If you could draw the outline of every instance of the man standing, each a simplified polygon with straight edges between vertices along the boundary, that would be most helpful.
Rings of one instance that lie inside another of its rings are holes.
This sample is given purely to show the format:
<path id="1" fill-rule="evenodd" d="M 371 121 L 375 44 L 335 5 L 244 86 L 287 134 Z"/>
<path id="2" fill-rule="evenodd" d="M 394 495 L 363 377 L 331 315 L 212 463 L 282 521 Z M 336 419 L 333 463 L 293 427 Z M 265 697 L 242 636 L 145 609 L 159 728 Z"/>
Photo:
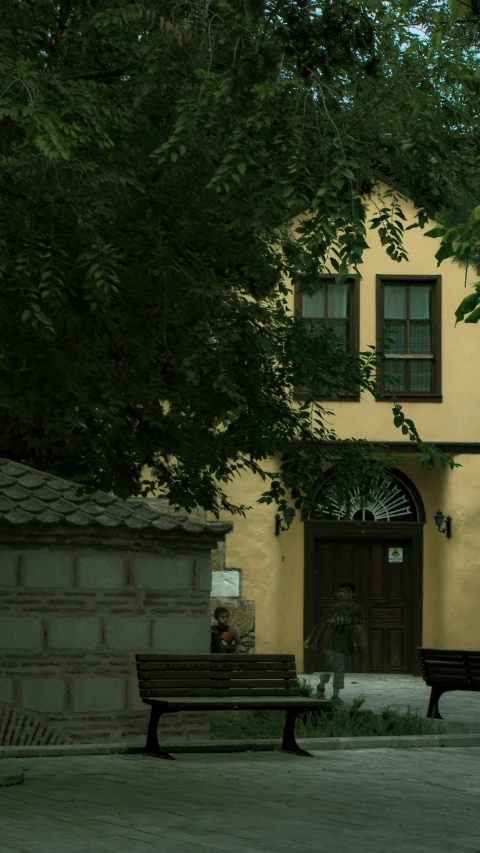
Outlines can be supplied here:
<path id="1" fill-rule="evenodd" d="M 317 649 L 320 642 L 321 648 L 325 651 L 330 668 L 333 672 L 333 694 L 332 701 L 343 702 L 339 697 L 339 690 L 344 688 L 344 677 L 346 660 L 347 656 L 361 651 L 366 645 L 366 639 L 364 629 L 365 620 L 363 607 L 353 600 L 356 590 L 356 585 L 350 581 L 345 581 L 340 584 L 336 595 L 337 603 L 330 607 L 324 620 L 316 625 L 310 636 L 304 643 L 305 648 Z M 330 672 L 321 674 L 319 684 L 317 688 L 317 695 L 319 699 L 325 699 L 325 685 L 330 679 Z"/>

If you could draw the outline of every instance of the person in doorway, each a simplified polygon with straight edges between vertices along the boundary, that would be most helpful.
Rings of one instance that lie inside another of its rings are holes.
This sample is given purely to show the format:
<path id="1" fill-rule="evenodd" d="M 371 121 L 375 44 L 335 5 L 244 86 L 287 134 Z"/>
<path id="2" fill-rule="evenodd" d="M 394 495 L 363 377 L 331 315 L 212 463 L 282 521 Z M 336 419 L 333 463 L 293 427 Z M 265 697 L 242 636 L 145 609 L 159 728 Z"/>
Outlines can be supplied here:
<path id="1" fill-rule="evenodd" d="M 215 611 L 214 616 L 216 623 L 212 628 L 211 635 L 211 653 L 229 653 L 236 652 L 241 641 L 234 629 L 229 626 L 229 622 L 230 614 L 228 609 L 224 607 L 218 607 Z"/>
<path id="2" fill-rule="evenodd" d="M 320 646 L 326 654 L 330 669 L 333 673 L 333 692 L 332 701 L 343 702 L 339 697 L 339 691 L 344 688 L 344 675 L 346 666 L 347 656 L 360 652 L 366 645 L 366 641 L 364 629 L 365 620 L 363 607 L 353 600 L 356 590 L 356 585 L 350 581 L 345 581 L 340 584 L 336 594 L 337 602 L 331 607 L 322 621 L 316 625 L 310 636 L 305 642 L 304 647 L 316 649 Z M 319 684 L 317 688 L 317 695 L 319 699 L 325 699 L 325 685 L 330 679 L 330 672 L 321 674 Z"/>

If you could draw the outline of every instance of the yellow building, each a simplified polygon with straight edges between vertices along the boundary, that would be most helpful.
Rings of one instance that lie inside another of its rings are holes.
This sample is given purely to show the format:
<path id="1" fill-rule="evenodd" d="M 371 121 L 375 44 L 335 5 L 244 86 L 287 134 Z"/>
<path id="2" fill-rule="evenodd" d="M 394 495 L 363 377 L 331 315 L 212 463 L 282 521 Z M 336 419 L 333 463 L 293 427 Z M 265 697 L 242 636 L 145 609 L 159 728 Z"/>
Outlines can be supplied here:
<path id="1" fill-rule="evenodd" d="M 315 652 L 304 653 L 303 642 L 324 609 L 330 603 L 339 580 L 349 578 L 357 584 L 357 600 L 364 606 L 369 632 L 369 648 L 360 667 L 365 672 L 420 674 L 416 646 L 480 648 L 480 386 L 475 380 L 475 365 L 480 357 L 480 332 L 476 325 L 455 324 L 455 310 L 466 294 L 463 270 L 448 260 L 438 268 L 435 256 L 440 240 L 425 237 L 421 228 L 404 233 L 409 262 L 396 263 L 387 256 L 376 231 L 371 231 L 370 248 L 364 254 L 361 282 L 353 282 L 341 289 L 325 280 L 321 295 L 301 299 L 303 314 L 324 323 L 326 314 L 365 351 L 386 330 L 395 338 L 397 354 L 389 362 L 389 375 L 398 377 L 395 393 L 407 416 L 413 419 L 422 439 L 440 446 L 462 466 L 453 470 L 437 465 L 433 473 L 422 468 L 414 456 L 415 448 L 393 424 L 391 399 L 376 401 L 371 395 L 326 405 L 335 415 L 331 422 L 340 438 L 354 437 L 389 445 L 408 455 L 408 461 L 366 506 L 355 513 L 358 523 L 330 518 L 301 518 L 298 512 L 288 530 L 276 531 L 275 507 L 254 503 L 266 486 L 251 474 L 235 481 L 228 495 L 235 501 L 254 507 L 245 518 L 222 516 L 222 520 L 234 520 L 234 531 L 228 536 L 223 563 L 218 563 L 213 590 L 214 601 L 231 601 L 235 613 L 242 601 L 255 603 L 255 652 L 260 653 L 295 653 L 299 671 L 317 671 L 321 665 Z M 434 517 L 437 510 L 452 518 L 450 538 L 439 530 Z M 414 205 L 403 204 L 409 225 L 414 221 Z"/>

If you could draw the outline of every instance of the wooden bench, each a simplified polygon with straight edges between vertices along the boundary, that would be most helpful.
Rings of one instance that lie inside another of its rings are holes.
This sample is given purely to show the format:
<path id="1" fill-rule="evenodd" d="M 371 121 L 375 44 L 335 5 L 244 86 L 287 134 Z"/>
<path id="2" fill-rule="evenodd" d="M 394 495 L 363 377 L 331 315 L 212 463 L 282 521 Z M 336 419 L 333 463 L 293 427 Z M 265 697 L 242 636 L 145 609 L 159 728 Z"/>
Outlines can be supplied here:
<path id="1" fill-rule="evenodd" d="M 423 677 L 427 685 L 431 687 L 431 693 L 427 713 L 427 717 L 442 719 L 438 709 L 439 700 L 444 692 L 455 690 L 472 691 L 480 692 L 480 650 L 425 648 L 417 648 L 419 654 Z"/>
<path id="2" fill-rule="evenodd" d="M 159 746 L 157 734 L 158 721 L 163 714 L 189 710 L 252 710 L 285 709 L 286 715 L 282 746 L 282 750 L 305 756 L 311 755 L 298 746 L 295 737 L 295 721 L 300 712 L 329 709 L 331 704 L 327 701 L 302 697 L 299 693 L 294 655 L 257 655 L 236 653 L 229 654 L 136 654 L 140 695 L 144 703 L 151 706 L 151 711 L 145 752 L 165 758 L 173 758 Z"/>

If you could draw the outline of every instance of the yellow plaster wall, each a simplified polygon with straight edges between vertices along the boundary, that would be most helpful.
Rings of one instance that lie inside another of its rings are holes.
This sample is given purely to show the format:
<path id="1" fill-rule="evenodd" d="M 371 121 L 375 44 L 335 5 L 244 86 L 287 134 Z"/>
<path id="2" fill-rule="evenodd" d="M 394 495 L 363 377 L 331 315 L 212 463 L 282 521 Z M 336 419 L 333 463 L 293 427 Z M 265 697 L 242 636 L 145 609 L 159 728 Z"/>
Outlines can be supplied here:
<path id="1" fill-rule="evenodd" d="M 480 456 L 465 456 L 457 458 L 464 466 L 453 472 L 448 471 L 445 479 L 444 512 L 452 516 L 452 538 L 444 544 L 442 551 L 442 576 L 440 613 L 442 625 L 442 646 L 453 647 L 480 648 L 479 614 L 480 600 L 480 528 L 478 511 L 480 504 Z"/>
<path id="2" fill-rule="evenodd" d="M 403 469 L 419 490 L 425 505 L 427 520 L 424 531 L 423 645 L 478 647 L 480 639 L 477 627 L 480 602 L 480 544 L 478 510 L 480 503 L 480 456 L 457 457 L 464 467 L 454 470 L 438 468 L 433 472 L 422 470 L 416 460 L 410 460 Z M 480 441 L 480 385 L 473 380 L 480 352 L 480 328 L 462 324 L 455 328 L 455 310 L 465 294 L 464 271 L 447 260 L 438 269 L 434 256 L 440 241 L 426 238 L 420 228 L 405 232 L 405 244 L 411 261 L 398 264 L 392 261 L 381 246 L 376 232 L 370 232 L 370 249 L 365 252 L 360 289 L 360 337 L 362 350 L 375 343 L 375 275 L 380 274 L 442 274 L 442 403 L 403 403 L 405 414 L 413 419 L 422 437 L 427 441 L 471 442 Z M 304 526 L 298 514 L 289 531 L 274 536 L 275 507 L 255 503 L 266 485 L 257 477 L 246 475 L 236 480 L 229 491 L 230 499 L 253 506 L 246 518 L 222 516 L 234 522 L 234 532 L 226 538 L 226 567 L 242 569 L 242 595 L 256 602 L 256 652 L 290 652 L 295 654 L 299 671 L 303 665 L 303 594 Z M 332 422 L 339 436 L 384 441 L 400 441 L 404 436 L 392 425 L 392 403 L 377 403 L 370 397 L 363 397 L 361 401 L 327 405 L 336 412 Z M 432 517 L 438 508 L 453 517 L 453 535 L 451 541 L 437 531 Z M 406 203 L 404 210 L 409 224 L 414 221 L 414 207 Z"/>
<path id="3" fill-rule="evenodd" d="M 480 604 L 480 543 L 478 513 L 480 502 L 480 456 L 456 456 L 462 467 L 453 471 L 439 467 L 432 472 L 422 469 L 417 460 L 411 459 L 402 469 L 417 487 L 423 499 L 427 519 L 424 530 L 423 623 L 423 645 L 475 648 L 479 646 L 478 611 Z M 275 507 L 260 504 L 244 518 L 234 518 L 234 530 L 226 539 L 226 567 L 242 569 L 243 598 L 256 601 L 256 653 L 295 653 L 299 672 L 303 666 L 303 609 L 304 525 L 298 513 L 289 530 L 275 537 L 274 530 Z M 237 500 L 246 499 L 252 504 L 264 488 L 263 482 L 252 475 L 245 475 L 229 495 Z M 453 518 L 453 534 L 450 540 L 438 532 L 433 517 L 438 508 Z"/>
<path id="4" fill-rule="evenodd" d="M 465 288 L 465 271 L 447 259 L 438 268 L 435 256 L 441 240 L 425 237 L 425 232 L 418 228 L 405 232 L 404 241 L 410 261 L 398 263 L 390 259 L 381 245 L 377 231 L 369 231 L 367 237 L 371 249 L 366 250 L 361 268 L 362 278 L 360 285 L 360 346 L 363 351 L 376 342 L 376 275 L 442 275 L 442 403 L 402 403 L 405 414 L 413 419 L 422 437 L 437 441 L 478 441 L 480 436 L 480 384 L 474 381 L 475 369 L 480 353 L 480 329 L 477 325 L 461 323 L 455 328 L 455 311 L 462 299 L 470 292 L 468 288 L 478 277 L 469 273 L 467 290 Z M 340 438 L 354 436 L 372 440 L 399 441 L 403 439 L 401 432 L 394 427 L 391 414 L 392 404 L 388 402 L 376 402 L 371 395 L 364 395 L 359 402 L 334 403 L 327 407 L 336 413 L 332 422 Z M 406 227 L 415 221 L 413 204 L 406 203 L 402 207 L 407 218 Z M 293 294 L 290 305 L 293 311 Z M 432 222 L 425 230 L 434 226 Z"/>

